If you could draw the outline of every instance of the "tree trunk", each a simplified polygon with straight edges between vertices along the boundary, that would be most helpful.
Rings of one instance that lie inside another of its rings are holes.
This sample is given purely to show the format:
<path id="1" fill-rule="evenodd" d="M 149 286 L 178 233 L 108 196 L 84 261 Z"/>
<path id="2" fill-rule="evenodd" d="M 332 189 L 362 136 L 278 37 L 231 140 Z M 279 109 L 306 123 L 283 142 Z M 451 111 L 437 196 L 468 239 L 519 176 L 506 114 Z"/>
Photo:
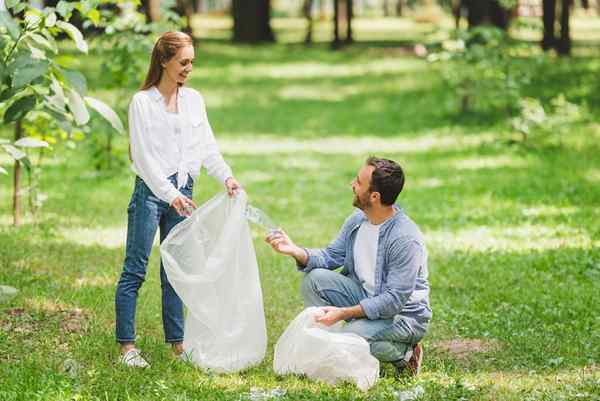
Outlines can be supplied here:
<path id="1" fill-rule="evenodd" d="M 15 159 L 14 168 L 13 195 L 13 223 L 16 227 L 21 224 L 21 162 Z M 15 141 L 19 140 L 22 136 L 22 127 L 21 120 L 17 120 L 15 127 Z"/>
<path id="2" fill-rule="evenodd" d="M 383 15 L 384 17 L 388 17 L 390 15 L 389 8 L 389 0 L 383 0 L 382 9 L 383 7 Z"/>
<path id="3" fill-rule="evenodd" d="M 556 12 L 556 0 L 543 0 L 542 6 L 543 12 L 542 18 L 543 20 L 543 38 L 541 43 L 542 49 L 546 51 L 551 49 L 556 46 L 555 28 Z"/>
<path id="4" fill-rule="evenodd" d="M 339 48 L 341 42 L 340 39 L 339 33 L 340 13 L 340 9 L 339 0 L 333 0 L 334 10 L 334 16 L 333 20 L 334 26 L 334 38 L 332 43 L 332 47 L 335 48 Z"/>
<path id="5" fill-rule="evenodd" d="M 464 4 L 467 11 L 467 16 L 469 28 L 470 28 L 484 24 L 491 24 L 501 29 L 507 30 L 510 19 L 510 10 L 507 10 L 502 7 L 497 0 L 464 0 Z"/>
<path id="6" fill-rule="evenodd" d="M 403 16 L 404 4 L 403 5 L 404 0 L 397 0 L 396 7 L 396 16 L 401 17 Z"/>
<path id="7" fill-rule="evenodd" d="M 457 31 L 460 27 L 460 22 L 462 11 L 462 0 L 452 0 L 452 5 L 451 3 L 453 18 L 454 16 L 455 28 Z"/>
<path id="8" fill-rule="evenodd" d="M 270 25 L 270 0 L 232 0 L 232 14 L 234 22 L 233 33 L 233 40 L 236 42 L 248 43 L 275 42 L 275 37 L 273 31 Z"/>
<path id="9" fill-rule="evenodd" d="M 307 44 L 311 44 L 312 42 L 313 27 L 312 8 L 313 4 L 313 0 L 304 0 L 303 4 L 302 11 L 307 23 L 307 29 L 304 41 Z"/>
<path id="10" fill-rule="evenodd" d="M 557 44 L 556 49 L 559 55 L 570 55 L 571 51 L 571 47 L 570 26 L 569 24 L 570 20 L 570 8 L 573 0 L 561 0 L 561 24 L 560 37 Z"/>
<path id="11" fill-rule="evenodd" d="M 160 0 L 141 0 L 141 4 L 142 10 L 146 17 L 147 21 L 152 22 L 158 21 L 160 18 Z"/>
<path id="12" fill-rule="evenodd" d="M 194 0 L 176 0 L 176 10 L 179 15 L 185 18 L 186 23 L 184 27 L 183 26 L 183 31 L 189 35 L 193 38 L 191 23 L 192 18 L 194 13 Z"/>
<path id="13" fill-rule="evenodd" d="M 352 24 L 353 14 L 354 13 L 353 8 L 353 0 L 346 0 L 346 35 L 345 42 L 347 43 L 351 43 L 354 41 L 353 38 Z"/>

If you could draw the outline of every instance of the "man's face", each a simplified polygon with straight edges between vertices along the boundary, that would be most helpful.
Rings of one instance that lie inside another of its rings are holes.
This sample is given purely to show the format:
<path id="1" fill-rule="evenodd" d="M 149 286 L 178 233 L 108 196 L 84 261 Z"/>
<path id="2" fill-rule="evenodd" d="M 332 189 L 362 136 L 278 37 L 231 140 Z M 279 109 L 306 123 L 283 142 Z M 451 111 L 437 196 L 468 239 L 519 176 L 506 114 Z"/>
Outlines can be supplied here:
<path id="1" fill-rule="evenodd" d="M 364 211 L 368 209 L 372 206 L 371 195 L 372 194 L 369 190 L 372 172 L 374 171 L 374 166 L 365 165 L 358 171 L 357 175 L 352 182 L 352 189 L 354 193 L 353 206 L 354 206 Z"/>

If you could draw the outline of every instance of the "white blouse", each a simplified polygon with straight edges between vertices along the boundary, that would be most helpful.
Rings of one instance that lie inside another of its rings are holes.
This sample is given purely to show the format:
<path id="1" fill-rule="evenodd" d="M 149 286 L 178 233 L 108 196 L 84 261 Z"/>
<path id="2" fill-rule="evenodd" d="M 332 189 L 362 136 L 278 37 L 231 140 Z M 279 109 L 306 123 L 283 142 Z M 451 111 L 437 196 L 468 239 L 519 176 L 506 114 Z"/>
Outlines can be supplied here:
<path id="1" fill-rule="evenodd" d="M 172 116 L 168 115 L 164 98 L 155 86 L 149 89 L 137 92 L 133 97 L 129 107 L 129 132 L 133 170 L 146 184 L 156 196 L 170 205 L 177 197 L 182 195 L 179 189 L 186 184 L 188 174 L 195 180 L 198 176 L 203 165 L 210 175 L 223 183 L 232 175 L 231 169 L 224 160 L 219 150 L 207 116 L 204 101 L 200 93 L 191 88 L 180 87 L 178 91 L 178 113 Z M 177 172 L 177 189 L 173 186 L 167 178 Z"/>

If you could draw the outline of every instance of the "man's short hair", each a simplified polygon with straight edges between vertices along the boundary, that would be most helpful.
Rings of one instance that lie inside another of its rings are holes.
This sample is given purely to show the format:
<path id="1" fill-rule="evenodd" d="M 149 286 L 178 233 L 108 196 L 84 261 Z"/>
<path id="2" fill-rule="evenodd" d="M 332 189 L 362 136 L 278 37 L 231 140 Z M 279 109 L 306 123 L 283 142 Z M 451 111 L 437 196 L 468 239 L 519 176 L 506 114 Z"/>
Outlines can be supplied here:
<path id="1" fill-rule="evenodd" d="M 399 164 L 392 160 L 388 159 L 371 156 L 366 160 L 366 165 L 374 167 L 369 188 L 370 192 L 379 192 L 381 201 L 382 204 L 388 206 L 393 205 L 403 188 L 405 179 L 403 171 Z"/>

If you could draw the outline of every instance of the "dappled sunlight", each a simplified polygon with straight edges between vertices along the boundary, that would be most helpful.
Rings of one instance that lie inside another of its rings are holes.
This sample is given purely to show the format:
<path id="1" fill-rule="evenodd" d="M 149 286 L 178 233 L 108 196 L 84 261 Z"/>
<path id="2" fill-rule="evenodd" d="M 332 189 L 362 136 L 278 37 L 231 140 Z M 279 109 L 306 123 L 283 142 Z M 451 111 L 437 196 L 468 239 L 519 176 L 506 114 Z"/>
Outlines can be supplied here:
<path id="1" fill-rule="evenodd" d="M 584 178 L 588 181 L 592 183 L 600 183 L 600 169 L 590 169 L 583 174 Z"/>
<path id="2" fill-rule="evenodd" d="M 289 85 L 284 87 L 279 91 L 278 96 L 283 99 L 290 100 L 309 100 L 330 101 L 332 102 L 341 101 L 351 96 L 357 95 L 361 92 L 361 88 L 357 85 L 347 86 L 330 90 L 331 88 L 326 88 L 318 86 L 294 85 Z"/>
<path id="3" fill-rule="evenodd" d="M 70 242 L 80 245 L 87 246 L 100 246 L 112 249 L 117 249 L 125 246 L 126 238 L 126 225 L 122 225 L 122 226 L 86 228 L 76 227 L 65 228 L 59 229 L 60 235 Z M 156 238 L 154 243 L 157 243 Z"/>
<path id="4" fill-rule="evenodd" d="M 435 230 L 424 233 L 431 247 L 452 251 L 465 251 L 504 250 L 520 252 L 532 250 L 542 250 L 555 249 L 563 247 L 587 249 L 593 246 L 600 246 L 600 241 L 595 241 L 586 233 L 579 229 L 563 225 L 551 225 L 525 224 L 516 226 L 500 226 L 488 227 L 484 226 L 459 230 Z"/>
<path id="5" fill-rule="evenodd" d="M 263 171 L 255 170 L 251 171 L 242 171 L 236 175 L 238 179 L 245 184 L 256 183 L 264 183 L 272 181 L 275 175 L 267 173 Z"/>
<path id="6" fill-rule="evenodd" d="M 443 186 L 444 182 L 438 178 L 428 178 L 424 179 L 418 179 L 411 181 L 410 180 L 406 182 L 406 187 L 412 189 L 423 189 L 438 188 Z"/>
<path id="7" fill-rule="evenodd" d="M 114 287 L 115 285 L 115 277 L 111 276 L 92 276 L 88 277 L 83 277 L 76 279 L 72 286 L 77 289 L 87 287 L 101 288 Z"/>
<path id="8" fill-rule="evenodd" d="M 373 136 L 362 136 L 358 138 L 353 137 L 333 136 L 321 139 L 301 140 L 290 138 L 283 138 L 279 136 L 254 135 L 250 133 L 243 137 L 236 137 L 232 135 L 224 135 L 219 141 L 221 150 L 228 155 L 260 155 L 282 153 L 312 152 L 324 154 L 338 154 L 363 155 L 375 152 L 397 153 L 419 153 L 433 151 L 463 150 L 476 147 L 490 138 L 485 134 L 461 137 L 463 138 L 447 135 L 424 135 L 414 138 L 384 138 Z M 251 142 L 248 138 L 252 138 Z"/>
<path id="9" fill-rule="evenodd" d="M 543 373 L 533 370 L 525 371 L 507 371 L 485 372 L 465 373 L 465 381 L 470 384 L 476 386 L 483 386 L 487 385 L 492 386 L 499 391 L 516 392 L 541 390 L 546 391 L 572 386 L 581 383 L 584 379 L 590 381 L 600 381 L 600 366 L 593 364 L 589 364 L 588 366 L 564 369 L 554 372 Z M 579 393 L 579 395 L 572 394 L 576 398 L 583 398 L 588 397 L 591 395 Z"/>
<path id="10" fill-rule="evenodd" d="M 530 207 L 522 209 L 522 215 L 529 217 L 555 217 L 560 216 L 571 215 L 577 213 L 578 208 L 572 207 L 560 207 L 549 205 L 541 205 L 539 206 Z"/>
<path id="11" fill-rule="evenodd" d="M 248 79 L 262 79 L 267 78 L 276 79 L 338 78 L 363 77 L 367 75 L 378 75 L 390 73 L 412 73 L 422 68 L 423 61 L 398 58 L 396 59 L 379 59 L 364 63 L 348 64 L 331 64 L 315 62 L 304 62 L 269 64 L 261 63 L 249 65 L 233 64 L 225 68 L 227 77 L 237 80 Z M 210 78 L 214 73 L 213 69 L 200 67 L 194 70 L 195 76 Z"/>
<path id="12" fill-rule="evenodd" d="M 472 158 L 468 158 L 457 160 L 452 163 L 456 169 L 467 170 L 475 170 L 487 168 L 497 168 L 502 167 L 519 168 L 526 167 L 529 165 L 526 160 L 506 155 L 502 155 L 504 156 L 488 157 L 483 156 Z"/>

